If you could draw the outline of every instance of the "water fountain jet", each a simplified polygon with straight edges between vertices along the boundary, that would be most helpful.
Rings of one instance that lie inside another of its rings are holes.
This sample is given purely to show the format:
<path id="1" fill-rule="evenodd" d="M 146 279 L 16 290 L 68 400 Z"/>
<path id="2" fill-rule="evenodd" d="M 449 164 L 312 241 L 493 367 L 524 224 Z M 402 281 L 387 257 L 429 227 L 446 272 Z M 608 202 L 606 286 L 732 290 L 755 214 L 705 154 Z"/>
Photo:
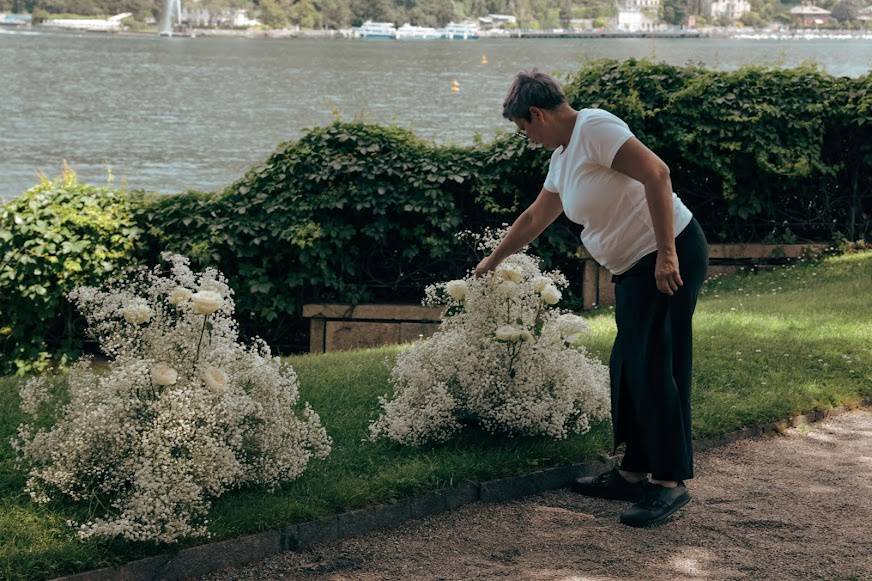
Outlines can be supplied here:
<path id="1" fill-rule="evenodd" d="M 181 24 L 181 0 L 164 0 L 164 9 L 161 16 L 160 36 L 173 36 L 174 24 Z"/>

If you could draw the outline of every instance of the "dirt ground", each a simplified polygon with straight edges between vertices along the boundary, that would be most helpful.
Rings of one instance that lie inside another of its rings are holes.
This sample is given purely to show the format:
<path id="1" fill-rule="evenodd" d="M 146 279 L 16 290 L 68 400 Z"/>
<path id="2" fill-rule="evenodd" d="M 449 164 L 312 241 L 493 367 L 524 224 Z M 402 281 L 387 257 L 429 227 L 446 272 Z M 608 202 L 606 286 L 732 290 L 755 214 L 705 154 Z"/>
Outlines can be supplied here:
<path id="1" fill-rule="evenodd" d="M 617 517 L 630 503 L 586 498 L 562 489 L 503 504 L 477 504 L 408 524 L 400 528 L 275 556 L 244 568 L 219 571 L 203 579 L 251 580 L 284 579 L 332 580 L 431 579 L 436 580 L 509 579 L 593 581 L 617 579 L 791 579 L 872 580 L 872 410 L 859 410 L 778 436 L 742 441 L 697 454 L 695 479 L 687 483 L 693 499 L 674 519 L 657 529 L 635 529 L 621 525 Z"/>

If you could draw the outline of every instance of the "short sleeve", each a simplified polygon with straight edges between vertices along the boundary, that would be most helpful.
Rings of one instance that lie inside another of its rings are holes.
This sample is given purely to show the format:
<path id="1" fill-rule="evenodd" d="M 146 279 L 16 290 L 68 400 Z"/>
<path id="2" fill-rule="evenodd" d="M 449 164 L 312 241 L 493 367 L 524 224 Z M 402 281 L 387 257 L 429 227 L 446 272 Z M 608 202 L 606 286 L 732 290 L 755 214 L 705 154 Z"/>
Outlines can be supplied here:
<path id="1" fill-rule="evenodd" d="M 597 109 L 589 113 L 581 128 L 581 147 L 588 158 L 597 163 L 606 167 L 611 167 L 613 159 L 620 148 L 633 134 L 626 123 L 621 119 L 608 111 Z"/>
<path id="2" fill-rule="evenodd" d="M 549 162 L 549 166 L 547 175 L 543 184 L 543 188 L 551 192 L 559 193 L 559 188 L 557 176 L 559 172 L 557 160 L 556 162 L 557 153 L 554 152 Z"/>

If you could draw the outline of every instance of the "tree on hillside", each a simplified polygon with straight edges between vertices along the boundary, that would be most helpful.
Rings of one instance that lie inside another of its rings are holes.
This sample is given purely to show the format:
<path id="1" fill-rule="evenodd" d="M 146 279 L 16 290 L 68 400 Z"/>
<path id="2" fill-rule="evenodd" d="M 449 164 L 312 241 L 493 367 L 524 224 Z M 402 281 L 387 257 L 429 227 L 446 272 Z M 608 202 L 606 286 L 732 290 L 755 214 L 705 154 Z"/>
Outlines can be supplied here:
<path id="1" fill-rule="evenodd" d="M 376 21 L 393 22 L 397 22 L 395 6 L 391 0 L 350 0 L 351 4 L 351 9 L 354 16 L 355 24 L 358 25 L 364 21 L 369 20 Z"/>
<path id="2" fill-rule="evenodd" d="M 345 28 L 351 25 L 352 17 L 352 12 L 349 3 L 345 0 L 319 0 L 316 4 L 321 14 L 323 26 L 327 28 L 336 29 Z"/>
<path id="3" fill-rule="evenodd" d="M 259 19 L 262 24 L 270 28 L 283 28 L 287 26 L 288 22 L 288 16 L 283 6 L 279 4 L 278 0 L 260 0 L 259 5 L 260 14 Z"/>
<path id="4" fill-rule="evenodd" d="M 689 11 L 689 4 L 688 0 L 663 0 L 661 7 L 661 19 L 668 24 L 676 25 L 680 25 L 686 22 Z"/>
<path id="5" fill-rule="evenodd" d="M 559 17 L 561 26 L 565 28 L 569 28 L 570 22 L 573 18 L 572 1 L 570 0 L 561 0 L 559 4 Z"/>
<path id="6" fill-rule="evenodd" d="M 290 13 L 290 21 L 302 28 L 309 29 L 321 28 L 322 24 L 322 17 L 311 0 L 298 0 L 292 7 Z"/>
<path id="7" fill-rule="evenodd" d="M 831 13 L 832 17 L 841 22 L 845 22 L 857 19 L 859 11 L 862 7 L 856 0 L 842 0 L 833 6 Z"/>

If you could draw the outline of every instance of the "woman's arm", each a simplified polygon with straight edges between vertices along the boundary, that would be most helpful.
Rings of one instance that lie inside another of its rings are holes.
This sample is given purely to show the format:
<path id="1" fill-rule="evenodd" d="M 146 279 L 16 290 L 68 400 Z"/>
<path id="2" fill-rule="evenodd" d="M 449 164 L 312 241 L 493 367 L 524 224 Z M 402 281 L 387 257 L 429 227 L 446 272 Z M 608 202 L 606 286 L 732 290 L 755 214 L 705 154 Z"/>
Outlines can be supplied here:
<path id="1" fill-rule="evenodd" d="M 631 137 L 619 149 L 612 163 L 612 168 L 644 184 L 647 203 L 651 215 L 657 246 L 657 253 L 655 269 L 655 277 L 658 290 L 671 296 L 683 283 L 680 275 L 675 243 L 672 186 L 668 167 L 662 160 L 635 137 Z"/>
<path id="2" fill-rule="evenodd" d="M 511 226 L 505 237 L 489 256 L 480 261 L 475 270 L 476 275 L 483 274 L 499 265 L 505 258 L 516 252 L 534 240 L 552 223 L 559 217 L 563 210 L 559 194 L 550 191 L 543 188 L 536 199 L 515 221 Z"/>

